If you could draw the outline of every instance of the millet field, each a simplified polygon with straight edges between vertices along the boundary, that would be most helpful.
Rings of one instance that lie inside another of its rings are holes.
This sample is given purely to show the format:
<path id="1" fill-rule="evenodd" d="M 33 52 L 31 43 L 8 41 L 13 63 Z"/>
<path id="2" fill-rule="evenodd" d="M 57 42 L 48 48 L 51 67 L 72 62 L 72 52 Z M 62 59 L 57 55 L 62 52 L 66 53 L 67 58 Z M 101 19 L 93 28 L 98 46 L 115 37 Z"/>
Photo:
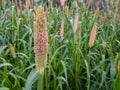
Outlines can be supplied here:
<path id="1" fill-rule="evenodd" d="M 47 0 L 0 0 L 0 90 L 120 90 L 120 0 Z"/>

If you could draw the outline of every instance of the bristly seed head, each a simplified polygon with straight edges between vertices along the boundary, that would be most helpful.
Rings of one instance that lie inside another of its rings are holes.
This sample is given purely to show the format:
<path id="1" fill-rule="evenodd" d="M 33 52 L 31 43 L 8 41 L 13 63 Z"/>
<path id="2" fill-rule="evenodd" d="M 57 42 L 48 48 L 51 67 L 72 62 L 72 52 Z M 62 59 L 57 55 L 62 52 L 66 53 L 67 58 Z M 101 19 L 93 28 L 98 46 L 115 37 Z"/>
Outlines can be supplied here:
<path id="1" fill-rule="evenodd" d="M 45 16 L 44 9 L 41 5 L 36 11 L 36 13 L 35 20 L 33 24 L 34 32 L 34 48 L 35 58 L 37 71 L 43 72 L 46 65 L 47 59 L 48 45 L 48 37 L 46 27 L 46 20 Z"/>
<path id="2" fill-rule="evenodd" d="M 94 43 L 96 36 L 97 27 L 97 23 L 94 23 L 90 36 L 89 43 L 89 47 L 91 47 L 95 44 Z"/>

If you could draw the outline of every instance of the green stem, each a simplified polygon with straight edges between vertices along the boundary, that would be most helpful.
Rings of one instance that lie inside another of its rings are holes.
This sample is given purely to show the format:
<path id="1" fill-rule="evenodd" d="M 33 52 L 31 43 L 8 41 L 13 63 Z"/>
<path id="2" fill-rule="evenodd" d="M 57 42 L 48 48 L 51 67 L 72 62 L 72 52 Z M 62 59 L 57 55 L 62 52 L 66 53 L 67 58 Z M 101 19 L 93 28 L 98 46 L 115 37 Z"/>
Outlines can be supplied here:
<path id="1" fill-rule="evenodd" d="M 39 78 L 38 81 L 37 86 L 37 90 L 45 90 L 43 89 L 44 83 L 44 79 L 43 81 L 44 77 L 44 73 L 41 73 Z"/>

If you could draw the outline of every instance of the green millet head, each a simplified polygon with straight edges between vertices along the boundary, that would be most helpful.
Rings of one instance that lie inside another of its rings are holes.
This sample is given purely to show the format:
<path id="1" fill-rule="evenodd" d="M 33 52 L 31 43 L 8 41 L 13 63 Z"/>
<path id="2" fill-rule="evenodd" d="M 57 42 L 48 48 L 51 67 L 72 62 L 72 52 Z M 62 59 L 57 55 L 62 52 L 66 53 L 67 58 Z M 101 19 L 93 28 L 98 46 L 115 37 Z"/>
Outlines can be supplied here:
<path id="1" fill-rule="evenodd" d="M 45 30 L 46 30 L 46 21 L 44 9 L 42 6 L 39 6 L 36 12 L 36 21 L 35 21 L 37 24 L 38 28 L 40 31 Z"/>

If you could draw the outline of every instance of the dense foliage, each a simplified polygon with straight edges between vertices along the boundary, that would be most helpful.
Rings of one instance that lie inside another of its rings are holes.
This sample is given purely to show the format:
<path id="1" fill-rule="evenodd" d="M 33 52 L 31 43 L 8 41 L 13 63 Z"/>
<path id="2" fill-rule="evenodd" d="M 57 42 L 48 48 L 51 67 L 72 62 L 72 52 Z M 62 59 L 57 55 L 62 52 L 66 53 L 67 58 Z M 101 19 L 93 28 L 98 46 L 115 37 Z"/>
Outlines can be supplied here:
<path id="1" fill-rule="evenodd" d="M 47 21 L 48 41 L 49 46 L 48 55 L 48 62 L 44 74 L 44 90 L 103 90 L 114 90 L 112 89 L 118 90 L 120 81 L 120 64 L 118 64 L 120 59 L 120 16 L 119 11 L 120 9 L 118 5 L 115 1 L 108 6 L 106 10 L 99 10 L 97 13 L 97 10 L 93 8 L 88 8 L 84 2 L 77 5 L 74 1 L 73 3 L 72 1 L 71 8 L 64 6 L 57 8 L 53 7 L 49 2 L 48 12 L 46 12 Z M 38 74 L 35 71 L 35 67 L 33 37 L 34 32 L 33 29 L 33 24 L 34 18 L 33 14 L 36 14 L 32 4 L 28 10 L 24 6 L 19 14 L 14 2 L 7 1 L 2 3 L 0 7 L 0 86 L 0 90 L 24 90 L 27 85 L 32 86 L 32 90 L 36 90 Z M 90 33 L 95 22 L 97 25 L 96 38 L 93 47 L 89 47 L 88 42 L 89 44 Z M 74 27 L 74 20 L 77 12 L 79 18 L 78 27 L 76 32 L 73 31 Z M 64 32 L 63 36 L 60 35 L 61 21 L 64 20 Z M 66 14 L 66 9 L 68 9 L 68 17 Z M 41 4 L 37 3 L 34 5 L 38 6 Z"/>

